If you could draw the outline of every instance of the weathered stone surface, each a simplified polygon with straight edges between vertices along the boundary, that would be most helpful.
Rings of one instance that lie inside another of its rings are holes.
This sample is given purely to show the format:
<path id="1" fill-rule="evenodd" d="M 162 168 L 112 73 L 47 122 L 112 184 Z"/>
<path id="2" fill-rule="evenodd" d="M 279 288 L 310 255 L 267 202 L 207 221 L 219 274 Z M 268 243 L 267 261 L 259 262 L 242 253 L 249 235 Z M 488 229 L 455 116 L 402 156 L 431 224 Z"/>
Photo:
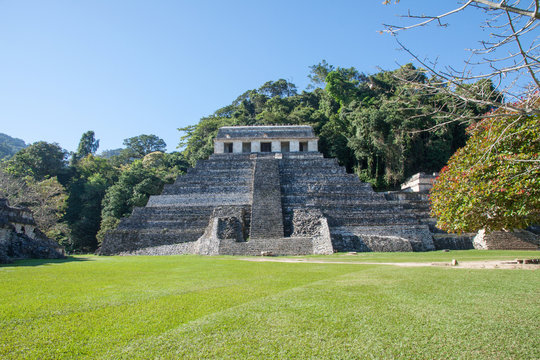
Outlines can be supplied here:
<path id="1" fill-rule="evenodd" d="M 437 233 L 433 235 L 433 240 L 436 250 L 441 250 L 445 249 L 452 250 L 468 250 L 474 248 L 471 234 L 460 234 L 462 235 L 454 234 L 445 234 Z"/>
<path id="2" fill-rule="evenodd" d="M 427 174 L 422 172 L 413 175 L 408 179 L 401 185 L 401 191 L 410 191 L 414 192 L 427 193 L 433 186 L 433 184 L 439 173 Z"/>
<path id="3" fill-rule="evenodd" d="M 417 185 L 409 187 L 405 190 L 389 192 L 384 193 L 385 198 L 391 203 L 397 206 L 401 206 L 405 209 L 409 210 L 416 218 L 419 223 L 428 226 L 432 234 L 433 243 L 436 250 L 448 249 L 455 250 L 463 250 L 472 249 L 473 245 L 472 240 L 475 234 L 449 234 L 436 227 L 437 220 L 430 215 L 430 205 L 429 196 L 427 192 L 431 186 L 431 176 L 415 174 L 409 182 Z M 424 179 L 420 192 L 412 189 L 419 189 L 415 180 Z"/>
<path id="4" fill-rule="evenodd" d="M 376 226 L 343 226 L 332 229 L 333 241 L 334 248 L 340 251 L 424 251 L 434 250 L 435 248 L 432 242 L 432 236 L 427 227 L 423 225 L 411 225 L 406 226 L 400 225 Z"/>
<path id="5" fill-rule="evenodd" d="M 292 228 L 292 237 L 307 237 L 312 239 L 313 243 L 313 254 L 332 254 L 334 250 L 332 243 L 332 240 L 327 220 L 319 209 L 313 208 L 308 208 L 304 209 L 293 209 Z"/>
<path id="6" fill-rule="evenodd" d="M 524 230 L 506 231 L 498 231 L 490 233 L 486 233 L 486 231 L 481 229 L 474 238 L 473 243 L 475 249 L 488 250 L 540 250 L 540 237 L 532 232 Z"/>
<path id="7" fill-rule="evenodd" d="M 284 236 L 280 184 L 280 180 L 278 160 L 271 156 L 260 156 L 255 159 L 255 167 L 253 177 L 253 182 L 251 222 L 250 238 L 279 238 Z"/>
<path id="8" fill-rule="evenodd" d="M 420 224 L 414 213 L 398 204 L 391 203 L 381 194 L 374 192 L 369 184 L 360 182 L 355 175 L 345 173 L 344 168 L 340 167 L 335 159 L 326 159 L 316 155 L 307 155 L 303 158 L 292 158 L 285 156 L 280 165 L 280 172 L 282 176 L 282 197 L 286 234 L 294 234 L 294 213 L 299 209 L 314 208 L 319 210 L 328 223 L 333 249 L 337 251 L 424 251 L 434 249 L 432 238 L 427 225 Z"/>
<path id="9" fill-rule="evenodd" d="M 279 139 L 283 138 L 310 139 L 314 139 L 316 138 L 312 127 L 307 125 L 287 126 L 266 126 L 233 126 L 223 127 L 219 129 L 217 134 L 216 139 L 244 139 L 248 140 L 255 139 Z"/>
<path id="10" fill-rule="evenodd" d="M 233 157 L 225 155 L 200 162 L 184 176 L 179 177 L 175 183 L 166 187 L 161 195 L 151 197 L 146 207 L 134 209 L 132 215 L 121 222 L 117 229 L 108 233 L 99 252 L 104 255 L 119 254 L 157 254 L 162 250 L 167 254 L 176 251 L 180 253 L 212 253 L 217 246 L 208 242 L 208 237 L 203 236 L 208 231 L 209 223 L 213 223 L 215 211 L 223 207 L 234 208 L 241 207 L 246 214 L 251 214 L 251 190 L 253 175 L 253 160 L 240 154 Z M 244 230 L 249 231 L 249 219 Z M 222 229 L 227 220 L 221 219 Z M 221 222 L 217 220 L 216 227 Z M 144 248 L 150 248 L 146 253 Z"/>
<path id="11" fill-rule="evenodd" d="M 259 255 L 263 252 L 270 252 L 275 255 L 298 255 L 313 254 L 313 243 L 312 239 L 303 237 L 299 238 L 290 237 L 288 238 L 268 238 L 250 239 L 246 242 L 237 242 L 227 239 L 220 242 L 220 254 L 227 255 L 248 255 L 255 256 Z"/>
<path id="12" fill-rule="evenodd" d="M 64 249 L 55 242 L 49 239 L 37 228 L 31 211 L 25 208 L 11 207 L 6 199 L 0 199 L 0 263 L 5 263 L 10 262 L 15 259 L 38 258 L 52 259 L 64 257 Z"/>
<path id="13" fill-rule="evenodd" d="M 293 228 L 292 235 L 290 236 L 297 237 L 310 237 L 315 235 L 319 233 L 322 221 L 324 217 L 321 212 L 317 209 L 294 209 L 293 212 L 292 224 Z"/>

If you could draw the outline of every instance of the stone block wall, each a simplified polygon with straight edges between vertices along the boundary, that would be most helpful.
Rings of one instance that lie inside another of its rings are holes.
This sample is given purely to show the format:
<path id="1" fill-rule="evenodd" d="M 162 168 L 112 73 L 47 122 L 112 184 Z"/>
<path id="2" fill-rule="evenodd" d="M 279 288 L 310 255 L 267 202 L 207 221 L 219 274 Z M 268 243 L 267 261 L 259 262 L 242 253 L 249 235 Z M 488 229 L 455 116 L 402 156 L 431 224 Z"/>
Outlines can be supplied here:
<path id="1" fill-rule="evenodd" d="M 256 256 L 261 255 L 264 253 L 275 255 L 302 255 L 313 254 L 313 242 L 311 238 L 296 238 L 292 237 L 282 238 L 260 238 L 250 239 L 246 242 L 235 242 L 229 239 L 223 240 L 220 245 L 220 254 L 227 255 L 243 255 Z"/>
<path id="2" fill-rule="evenodd" d="M 422 251 L 433 250 L 434 246 L 428 226 L 419 222 L 414 213 L 399 204 L 389 202 L 383 194 L 375 193 L 369 184 L 360 182 L 357 176 L 346 173 L 344 168 L 339 166 L 335 159 L 325 159 L 315 154 L 297 159 L 289 157 L 280 163 L 285 229 L 286 234 L 292 233 L 294 213 L 297 209 L 314 208 L 321 212 L 328 225 L 334 251 Z"/>
<path id="3" fill-rule="evenodd" d="M 474 248 L 472 239 L 473 235 L 471 234 L 451 234 L 437 233 L 433 235 L 433 240 L 436 250 L 442 250 L 446 249 L 453 250 L 468 250 Z"/>
<path id="4" fill-rule="evenodd" d="M 475 234 L 465 233 L 467 234 L 449 234 L 442 230 L 436 227 L 437 219 L 432 217 L 430 211 L 430 203 L 428 191 L 432 186 L 432 181 L 436 177 L 427 175 L 420 173 L 410 178 L 405 190 L 388 192 L 384 193 L 386 199 L 395 206 L 401 206 L 405 209 L 408 209 L 417 219 L 419 223 L 428 226 L 432 234 L 434 246 L 436 250 L 448 249 L 453 250 L 465 250 L 473 248 L 472 240 Z M 422 191 L 417 191 L 412 188 L 420 183 L 423 184 Z"/>

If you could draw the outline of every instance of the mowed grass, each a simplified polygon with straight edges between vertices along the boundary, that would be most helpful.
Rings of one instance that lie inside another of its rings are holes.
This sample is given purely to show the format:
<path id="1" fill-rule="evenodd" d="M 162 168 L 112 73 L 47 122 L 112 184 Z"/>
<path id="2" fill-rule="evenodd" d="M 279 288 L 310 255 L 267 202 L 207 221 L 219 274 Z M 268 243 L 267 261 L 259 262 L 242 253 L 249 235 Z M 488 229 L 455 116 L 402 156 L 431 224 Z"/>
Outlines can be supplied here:
<path id="1" fill-rule="evenodd" d="M 392 358 L 415 359 L 540 359 L 540 276 L 538 270 L 460 269 L 448 267 L 427 267 L 407 268 L 383 265 L 246 262 L 233 257 L 172 256 L 160 257 L 83 257 L 57 261 L 30 260 L 0 267 L 0 359 L 151 359 L 218 358 L 333 359 Z M 415 254 L 369 254 L 368 261 L 441 261 L 441 254 L 460 260 L 538 257 L 538 252 L 463 252 Z M 358 260 L 358 256 L 335 255 L 325 258 L 330 261 L 346 258 Z"/>
<path id="2" fill-rule="evenodd" d="M 333 261 L 373 262 L 377 263 L 392 262 L 450 262 L 454 259 L 461 261 L 503 260 L 507 260 L 540 258 L 540 251 L 500 250 L 491 250 L 487 251 L 481 250 L 454 250 L 446 252 L 441 251 L 423 252 L 387 252 L 383 253 L 379 252 L 363 252 L 352 255 L 348 253 L 339 253 L 328 256 L 322 255 L 311 255 L 308 257 L 319 260 L 323 259 L 328 262 Z"/>

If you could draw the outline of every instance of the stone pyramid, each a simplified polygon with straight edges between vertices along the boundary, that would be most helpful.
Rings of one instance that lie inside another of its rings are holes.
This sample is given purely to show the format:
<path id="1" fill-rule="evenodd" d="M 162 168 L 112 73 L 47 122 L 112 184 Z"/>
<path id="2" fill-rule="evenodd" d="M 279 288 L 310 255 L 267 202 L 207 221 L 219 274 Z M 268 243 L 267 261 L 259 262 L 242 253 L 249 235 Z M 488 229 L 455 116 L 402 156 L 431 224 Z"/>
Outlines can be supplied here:
<path id="1" fill-rule="evenodd" d="M 317 150 L 317 140 L 310 126 L 255 126 L 221 128 L 215 140 L 215 153 L 207 160 L 200 161 L 185 175 L 179 177 L 174 184 L 166 185 L 161 195 L 151 196 L 145 208 L 136 208 L 130 217 L 124 219 L 115 230 L 107 233 L 100 250 L 102 254 L 143 254 L 154 255 L 177 254 L 202 254 L 259 255 L 264 252 L 280 255 L 326 254 L 347 251 L 423 251 L 434 250 L 433 240 L 428 225 L 422 224 L 410 210 L 387 200 L 383 194 L 374 192 L 369 184 L 360 182 L 356 175 L 346 173 L 336 160 L 324 158 Z"/>

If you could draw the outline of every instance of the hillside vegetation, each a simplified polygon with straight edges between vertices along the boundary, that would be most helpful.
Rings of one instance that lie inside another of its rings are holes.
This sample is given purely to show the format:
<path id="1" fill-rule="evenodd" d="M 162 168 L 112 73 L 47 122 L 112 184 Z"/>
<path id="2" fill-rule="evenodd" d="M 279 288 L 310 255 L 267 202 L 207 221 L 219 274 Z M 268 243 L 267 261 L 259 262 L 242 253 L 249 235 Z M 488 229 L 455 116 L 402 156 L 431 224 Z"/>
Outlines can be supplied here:
<path id="1" fill-rule="evenodd" d="M 9 158 L 14 155 L 18 151 L 26 147 L 26 145 L 24 141 L 18 138 L 14 138 L 6 134 L 0 133 L 0 160 Z"/>

